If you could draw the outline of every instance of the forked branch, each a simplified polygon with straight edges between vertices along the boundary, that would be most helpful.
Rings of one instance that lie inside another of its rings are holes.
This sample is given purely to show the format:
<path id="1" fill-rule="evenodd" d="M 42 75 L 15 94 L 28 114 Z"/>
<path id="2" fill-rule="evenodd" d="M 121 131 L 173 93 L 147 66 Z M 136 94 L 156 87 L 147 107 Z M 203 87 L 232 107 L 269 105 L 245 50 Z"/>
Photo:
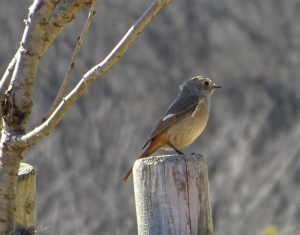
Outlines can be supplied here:
<path id="1" fill-rule="evenodd" d="M 15 141 L 15 145 L 22 147 L 28 146 L 34 144 L 43 137 L 49 134 L 51 130 L 55 128 L 64 115 L 68 110 L 84 93 L 89 86 L 100 76 L 107 72 L 120 58 L 130 46 L 150 20 L 154 19 L 154 17 L 159 10 L 166 5 L 172 1 L 170 0 L 155 0 L 152 4 L 140 18 L 128 31 L 118 44 L 102 62 L 96 65 L 86 73 L 76 86 L 61 102 L 50 117 L 41 125 L 30 132 L 24 135 L 19 135 Z"/>

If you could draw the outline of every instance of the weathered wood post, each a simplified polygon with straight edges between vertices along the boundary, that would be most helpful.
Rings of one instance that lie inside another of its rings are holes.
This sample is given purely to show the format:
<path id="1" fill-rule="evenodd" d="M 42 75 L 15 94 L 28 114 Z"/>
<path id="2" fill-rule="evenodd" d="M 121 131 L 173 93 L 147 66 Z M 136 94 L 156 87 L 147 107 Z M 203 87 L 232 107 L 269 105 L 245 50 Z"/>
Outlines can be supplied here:
<path id="1" fill-rule="evenodd" d="M 16 224 L 20 224 L 26 227 L 36 226 L 36 175 L 34 170 L 32 166 L 28 164 L 22 163 L 21 164 L 18 175 L 18 180 L 16 192 Z"/>
<path id="2" fill-rule="evenodd" d="M 207 167 L 202 155 L 196 154 L 190 155 L 175 155 L 159 156 L 141 159 L 136 161 L 133 168 L 134 184 L 137 217 L 138 231 L 138 235 L 213 235 L 213 230 L 212 217 L 209 196 L 208 174 Z"/>

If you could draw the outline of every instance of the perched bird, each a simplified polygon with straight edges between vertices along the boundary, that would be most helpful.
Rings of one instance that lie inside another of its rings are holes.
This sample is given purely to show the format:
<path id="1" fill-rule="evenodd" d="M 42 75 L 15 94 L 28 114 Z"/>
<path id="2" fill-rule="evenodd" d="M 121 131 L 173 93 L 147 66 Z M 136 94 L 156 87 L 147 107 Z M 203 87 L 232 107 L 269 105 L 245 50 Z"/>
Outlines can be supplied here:
<path id="1" fill-rule="evenodd" d="M 174 102 L 171 105 L 156 126 L 142 150 L 148 145 L 146 149 L 139 158 L 148 157 L 159 149 L 174 150 L 179 154 L 184 154 L 178 149 L 180 149 L 190 144 L 201 134 L 205 127 L 209 118 L 210 100 L 213 91 L 222 87 L 214 84 L 209 78 L 202 76 L 196 76 L 180 86 L 181 92 Z M 126 182 L 132 173 L 132 167 L 123 179 L 122 182 Z"/>

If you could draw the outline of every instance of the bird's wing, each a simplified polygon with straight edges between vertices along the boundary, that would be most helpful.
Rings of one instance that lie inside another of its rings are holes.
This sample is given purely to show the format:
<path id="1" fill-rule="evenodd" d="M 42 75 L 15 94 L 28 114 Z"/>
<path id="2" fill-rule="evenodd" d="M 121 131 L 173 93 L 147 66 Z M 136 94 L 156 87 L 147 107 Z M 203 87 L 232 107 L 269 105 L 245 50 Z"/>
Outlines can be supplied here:
<path id="1" fill-rule="evenodd" d="M 143 148 L 156 136 L 169 127 L 177 121 L 180 120 L 193 112 L 199 103 L 200 101 L 199 97 L 190 95 L 184 94 L 181 93 L 178 97 L 172 104 L 166 112 L 162 118 L 156 126 Z"/>

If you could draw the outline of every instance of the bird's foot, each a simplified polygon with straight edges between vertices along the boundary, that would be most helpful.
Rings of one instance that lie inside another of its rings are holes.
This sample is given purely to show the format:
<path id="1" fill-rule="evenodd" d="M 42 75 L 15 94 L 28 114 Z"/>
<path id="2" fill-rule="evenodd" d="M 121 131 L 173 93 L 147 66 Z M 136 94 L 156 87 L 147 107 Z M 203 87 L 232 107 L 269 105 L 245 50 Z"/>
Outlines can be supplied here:
<path id="1" fill-rule="evenodd" d="M 177 153 L 181 155 L 184 155 L 184 153 L 179 150 L 173 145 L 169 143 L 168 145 L 173 148 L 176 152 Z"/>
<path id="2" fill-rule="evenodd" d="M 184 153 L 177 149 L 174 149 L 178 154 L 183 155 L 184 155 Z"/>

